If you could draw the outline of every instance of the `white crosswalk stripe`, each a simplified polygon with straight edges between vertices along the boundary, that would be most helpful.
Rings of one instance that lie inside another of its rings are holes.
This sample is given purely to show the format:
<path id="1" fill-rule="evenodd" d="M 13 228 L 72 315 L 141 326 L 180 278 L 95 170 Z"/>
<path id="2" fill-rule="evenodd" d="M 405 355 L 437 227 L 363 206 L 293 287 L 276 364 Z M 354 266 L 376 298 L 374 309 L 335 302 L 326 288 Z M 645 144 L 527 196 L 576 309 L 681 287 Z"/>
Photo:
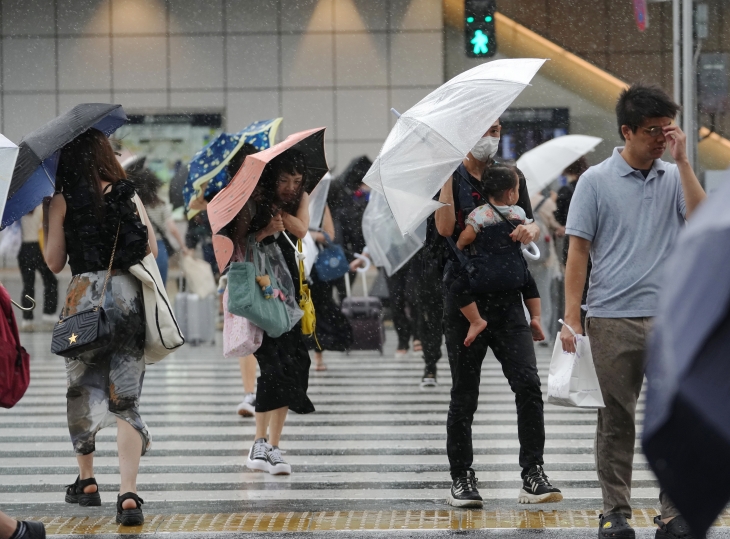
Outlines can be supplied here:
<path id="1" fill-rule="evenodd" d="M 152 450 L 142 458 L 138 487 L 151 512 L 156 502 L 236 501 L 298 503 L 333 500 L 342 505 L 403 500 L 444 503 L 450 484 L 445 445 L 445 425 L 449 399 L 450 379 L 446 357 L 439 362 L 439 388 L 424 390 L 418 388 L 423 367 L 420 357 L 393 359 L 394 334 L 389 333 L 386 353 L 326 354 L 327 372 L 311 372 L 309 394 L 318 412 L 304 416 L 289 413 L 281 445 L 293 470 L 292 476 L 272 476 L 247 470 L 244 463 L 254 437 L 254 420 L 238 416 L 235 410 L 243 395 L 237 360 L 223 359 L 220 347 L 187 347 L 147 370 L 141 401 L 141 413 L 152 434 Z M 73 481 L 78 471 L 66 428 L 64 359 L 49 354 L 50 334 L 23 335 L 32 357 L 32 383 L 25 397 L 14 409 L 0 412 L 0 506 L 16 504 L 63 506 L 65 485 Z M 480 405 L 474 423 L 475 469 L 481 493 L 487 502 L 515 507 L 521 484 L 517 456 L 519 450 L 514 399 L 497 361 L 490 354 L 483 365 Z M 546 434 L 545 469 L 554 485 L 563 490 L 567 503 L 600 509 L 600 492 L 593 464 L 594 412 L 545 405 Z M 119 481 L 114 428 L 99 433 L 95 466 L 104 503 L 114 500 Z M 654 506 L 658 492 L 656 480 L 637 450 L 632 495 L 637 502 Z M 538 364 L 545 390 L 550 349 L 538 347 Z"/>

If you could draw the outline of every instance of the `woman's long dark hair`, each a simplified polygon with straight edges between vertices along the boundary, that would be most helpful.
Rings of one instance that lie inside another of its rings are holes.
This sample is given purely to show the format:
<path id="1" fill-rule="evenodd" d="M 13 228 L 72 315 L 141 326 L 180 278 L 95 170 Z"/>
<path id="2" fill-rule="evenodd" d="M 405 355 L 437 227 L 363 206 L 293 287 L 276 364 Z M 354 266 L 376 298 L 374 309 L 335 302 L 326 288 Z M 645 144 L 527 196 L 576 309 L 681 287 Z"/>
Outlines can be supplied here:
<path id="1" fill-rule="evenodd" d="M 159 190 L 162 186 L 162 182 L 156 174 L 148 168 L 143 168 L 140 170 L 137 169 L 127 170 L 127 180 L 134 186 L 135 190 L 144 206 L 152 208 L 158 206 L 164 202 L 159 196 Z"/>
<path id="2" fill-rule="evenodd" d="M 264 169 L 252 197 L 262 208 L 262 210 L 268 209 L 273 217 L 276 210 L 280 209 L 289 214 L 296 215 L 308 179 L 306 159 L 303 153 L 294 149 L 290 149 L 271 160 Z M 292 200 L 287 202 L 280 200 L 277 194 L 278 181 L 282 173 L 291 174 L 302 174 L 302 182 L 296 197 Z"/>
<path id="3" fill-rule="evenodd" d="M 104 214 L 103 196 L 101 182 L 104 181 L 113 184 L 126 178 L 126 173 L 117 159 L 108 138 L 101 131 L 91 128 L 80 135 L 62 148 L 56 174 L 56 191 L 68 192 L 74 189 L 85 188 L 90 190 L 95 206 L 96 217 L 101 221 Z"/>

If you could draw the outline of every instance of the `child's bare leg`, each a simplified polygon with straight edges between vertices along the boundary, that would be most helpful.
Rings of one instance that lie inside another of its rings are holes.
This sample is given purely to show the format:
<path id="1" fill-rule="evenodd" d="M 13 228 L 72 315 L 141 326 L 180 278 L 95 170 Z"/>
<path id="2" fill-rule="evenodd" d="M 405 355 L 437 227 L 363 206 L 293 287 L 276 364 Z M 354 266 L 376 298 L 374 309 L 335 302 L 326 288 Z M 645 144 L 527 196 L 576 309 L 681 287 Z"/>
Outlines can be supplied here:
<path id="1" fill-rule="evenodd" d="M 530 328 L 532 333 L 533 341 L 542 341 L 546 339 L 541 325 L 541 301 L 539 297 L 538 298 L 525 299 L 525 304 L 530 315 Z"/>
<path id="2" fill-rule="evenodd" d="M 462 314 L 466 317 L 470 324 L 467 336 L 464 342 L 464 346 L 470 346 L 475 339 L 487 326 L 487 322 L 480 315 L 476 303 L 472 302 L 464 307 L 460 308 Z"/>

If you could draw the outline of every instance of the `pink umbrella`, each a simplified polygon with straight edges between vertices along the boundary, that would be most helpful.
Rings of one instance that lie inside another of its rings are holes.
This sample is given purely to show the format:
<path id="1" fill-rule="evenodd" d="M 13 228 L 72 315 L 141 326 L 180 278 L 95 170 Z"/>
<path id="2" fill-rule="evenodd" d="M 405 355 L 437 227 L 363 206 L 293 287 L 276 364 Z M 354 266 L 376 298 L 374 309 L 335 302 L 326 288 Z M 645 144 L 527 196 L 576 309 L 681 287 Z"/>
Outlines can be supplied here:
<path id="1" fill-rule="evenodd" d="M 324 127 L 293 133 L 283 141 L 265 150 L 246 157 L 242 166 L 229 184 L 214 197 L 207 207 L 209 220 L 212 228 L 214 249 L 218 267 L 222 270 L 227 267 L 233 253 L 234 245 L 231 239 L 218 233 L 234 219 L 247 203 L 257 184 L 265 167 L 272 159 L 290 149 L 301 151 L 306 157 L 308 175 L 311 181 L 307 186 L 311 189 L 328 171 L 324 145 Z"/>

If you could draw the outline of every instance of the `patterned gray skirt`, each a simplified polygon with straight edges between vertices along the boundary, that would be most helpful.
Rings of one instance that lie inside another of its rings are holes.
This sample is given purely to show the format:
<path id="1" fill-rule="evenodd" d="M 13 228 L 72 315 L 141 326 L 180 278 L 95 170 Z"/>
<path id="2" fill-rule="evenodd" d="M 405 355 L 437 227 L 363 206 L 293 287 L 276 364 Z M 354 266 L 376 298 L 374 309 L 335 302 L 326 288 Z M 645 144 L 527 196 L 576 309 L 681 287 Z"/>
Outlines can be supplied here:
<path id="1" fill-rule="evenodd" d="M 95 451 L 95 436 L 100 429 L 116 423 L 117 418 L 126 421 L 139 432 L 142 439 L 142 455 L 150 448 L 151 442 L 147 427 L 139 414 L 139 402 L 145 370 L 144 354 L 145 332 L 144 306 L 140 281 L 126 271 L 113 270 L 109 279 L 103 305 L 112 330 L 112 340 L 108 345 L 73 358 L 66 358 L 67 390 L 67 420 L 73 446 L 76 453 L 85 455 Z M 96 305 L 101 297 L 106 271 L 81 273 L 74 276 L 69 286 L 63 313 L 69 315 Z"/>

